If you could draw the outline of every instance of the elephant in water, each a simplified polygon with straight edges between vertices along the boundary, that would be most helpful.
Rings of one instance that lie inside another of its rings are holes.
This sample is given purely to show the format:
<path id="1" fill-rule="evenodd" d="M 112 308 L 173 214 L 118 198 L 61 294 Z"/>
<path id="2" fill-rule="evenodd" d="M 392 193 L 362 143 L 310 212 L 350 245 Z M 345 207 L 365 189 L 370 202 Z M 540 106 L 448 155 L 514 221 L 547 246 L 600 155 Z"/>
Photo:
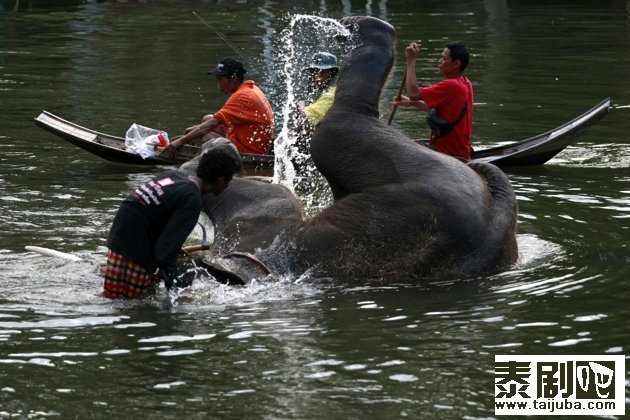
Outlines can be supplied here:
<path id="1" fill-rule="evenodd" d="M 491 164 L 465 163 L 415 143 L 402 133 L 379 120 L 378 106 L 383 86 L 394 61 L 395 29 L 386 22 L 372 17 L 349 17 L 341 20 L 351 32 L 349 42 L 356 45 L 345 59 L 339 75 L 334 103 L 314 132 L 311 142 L 311 156 L 317 168 L 329 183 L 335 202 L 313 217 L 305 220 L 294 197 L 283 187 L 245 179 L 235 180 L 221 196 L 210 200 L 224 203 L 220 206 L 206 200 L 205 211 L 218 226 L 219 248 L 225 250 L 227 245 L 251 253 L 270 271 L 298 275 L 311 267 L 326 276 L 349 278 L 368 278 L 389 281 L 465 277 L 496 272 L 514 263 L 517 257 L 516 229 L 517 219 L 517 202 L 511 185 L 503 172 Z"/>
<path id="2" fill-rule="evenodd" d="M 235 284 L 247 284 L 251 279 L 287 273 L 287 260 L 281 253 L 279 243 L 290 232 L 294 232 L 304 221 L 302 205 L 288 188 L 251 178 L 239 178 L 235 177 L 219 196 L 208 194 L 204 195 L 203 202 L 204 211 L 212 221 L 214 228 L 214 240 L 210 253 L 206 253 L 194 255 L 195 263 L 203 266 L 220 281 Z M 200 155 L 194 159 L 182 165 L 179 170 L 187 174 L 195 174 Z M 202 145 L 202 153 L 213 147 L 221 147 L 222 143 L 230 143 L 226 138 L 215 138 Z M 259 257 L 260 253 L 265 253 L 265 257 Z"/>

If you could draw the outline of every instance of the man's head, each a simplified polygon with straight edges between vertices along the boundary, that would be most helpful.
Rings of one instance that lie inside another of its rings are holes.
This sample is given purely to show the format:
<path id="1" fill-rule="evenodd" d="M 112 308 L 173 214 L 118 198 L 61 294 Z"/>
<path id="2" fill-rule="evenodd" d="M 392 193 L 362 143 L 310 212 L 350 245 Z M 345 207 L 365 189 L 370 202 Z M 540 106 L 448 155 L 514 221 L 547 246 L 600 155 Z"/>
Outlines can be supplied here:
<path id="1" fill-rule="evenodd" d="M 203 147 L 205 151 L 201 156 L 196 171 L 196 175 L 204 182 L 204 193 L 212 193 L 217 196 L 228 186 L 234 174 L 238 172 L 242 169 L 242 162 L 241 157 L 236 148 L 229 140 L 222 138 L 209 140 Z"/>
<path id="2" fill-rule="evenodd" d="M 221 60 L 215 68 L 207 73 L 216 76 L 219 84 L 219 89 L 225 94 L 234 92 L 243 81 L 246 70 L 241 62 L 232 58 L 228 57 Z"/>
<path id="3" fill-rule="evenodd" d="M 320 89 L 325 89 L 330 85 L 339 71 L 339 69 L 336 56 L 326 52 L 319 52 L 314 54 L 312 58 L 311 65 L 306 70 L 311 74 L 311 83 Z"/>
<path id="4" fill-rule="evenodd" d="M 338 72 L 339 68 L 337 63 L 337 59 L 335 55 L 325 52 L 318 52 L 313 55 L 311 65 L 306 69 L 310 71 L 315 71 L 330 70 L 334 72 Z"/>
<path id="5" fill-rule="evenodd" d="M 440 63 L 440 69 L 443 74 L 446 72 L 452 71 L 463 72 L 469 63 L 469 52 L 465 45 L 461 41 L 457 41 L 446 44 Z M 445 69 L 442 68 L 442 62 L 443 60 Z"/>

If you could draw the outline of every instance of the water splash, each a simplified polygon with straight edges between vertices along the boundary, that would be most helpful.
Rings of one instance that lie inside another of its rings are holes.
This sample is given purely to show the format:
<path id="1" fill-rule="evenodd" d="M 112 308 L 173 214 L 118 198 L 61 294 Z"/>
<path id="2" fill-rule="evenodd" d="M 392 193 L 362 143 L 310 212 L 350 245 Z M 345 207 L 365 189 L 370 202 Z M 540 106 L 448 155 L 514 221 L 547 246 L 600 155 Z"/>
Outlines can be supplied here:
<path id="1" fill-rule="evenodd" d="M 281 32 L 277 50 L 279 54 L 281 82 L 283 86 L 281 116 L 281 129 L 275 141 L 275 166 L 273 182 L 283 185 L 295 192 L 299 191 L 305 193 L 306 208 L 322 197 L 322 185 L 327 185 L 310 160 L 310 156 L 297 148 L 297 140 L 306 133 L 300 132 L 296 119 L 297 102 L 304 99 L 308 104 L 316 99 L 308 87 L 308 78 L 304 71 L 308 66 L 313 54 L 320 51 L 326 51 L 340 56 L 341 47 L 335 40 L 337 36 L 348 35 L 348 30 L 336 20 L 310 15 L 297 14 L 288 16 L 288 26 Z"/>
<path id="2" fill-rule="evenodd" d="M 313 279 L 307 279 L 303 276 L 297 279 L 289 275 L 283 276 L 277 279 L 265 278 L 252 280 L 247 286 L 237 286 L 220 283 L 211 275 L 207 273 L 203 275 L 198 275 L 190 287 L 178 289 L 172 289 L 168 294 L 168 300 L 172 311 L 183 310 L 192 307 L 216 310 L 223 310 L 226 306 L 233 307 L 255 305 L 262 302 L 285 301 L 297 298 L 301 299 L 310 298 L 320 295 L 322 291 L 317 280 Z"/>
<path id="3" fill-rule="evenodd" d="M 619 143 L 600 143 L 600 144 L 581 142 L 576 145 L 567 147 L 562 153 L 552 159 L 549 164 L 554 165 L 554 164 L 566 166 L 594 168 L 617 168 L 621 169 L 630 167 L 630 145 Z"/>

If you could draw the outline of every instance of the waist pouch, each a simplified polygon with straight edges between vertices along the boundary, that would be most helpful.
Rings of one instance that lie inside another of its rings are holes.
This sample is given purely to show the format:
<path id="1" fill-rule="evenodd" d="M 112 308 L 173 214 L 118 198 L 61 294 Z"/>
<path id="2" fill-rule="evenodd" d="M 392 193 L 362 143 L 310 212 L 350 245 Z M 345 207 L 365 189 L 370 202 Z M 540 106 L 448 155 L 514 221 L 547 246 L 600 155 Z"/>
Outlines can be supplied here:
<path id="1" fill-rule="evenodd" d="M 463 119 L 467 111 L 468 103 L 466 102 L 458 118 L 452 123 L 450 123 L 439 116 L 435 108 L 431 108 L 428 113 L 426 119 L 428 125 L 438 138 L 443 136 L 449 134 L 458 122 Z"/>

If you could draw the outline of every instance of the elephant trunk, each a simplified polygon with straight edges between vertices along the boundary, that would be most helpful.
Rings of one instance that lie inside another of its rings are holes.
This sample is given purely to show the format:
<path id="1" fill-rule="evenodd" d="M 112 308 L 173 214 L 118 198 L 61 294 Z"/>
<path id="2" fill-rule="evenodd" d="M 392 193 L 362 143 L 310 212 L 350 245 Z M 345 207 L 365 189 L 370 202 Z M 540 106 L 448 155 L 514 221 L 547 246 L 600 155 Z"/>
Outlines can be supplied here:
<path id="1" fill-rule="evenodd" d="M 518 248 L 516 238 L 518 211 L 518 206 L 513 188 L 505 174 L 497 167 L 491 164 L 480 162 L 472 162 L 467 165 L 472 169 L 485 181 L 490 195 L 488 207 L 491 219 L 488 224 L 493 228 L 488 230 L 489 236 L 485 242 L 489 244 L 498 244 L 492 249 L 485 249 L 484 251 L 488 259 L 486 270 L 490 267 L 503 268 L 516 262 L 518 255 Z"/>
<path id="2" fill-rule="evenodd" d="M 378 118 L 379 114 L 378 106 L 384 84 L 393 64 L 394 58 L 395 29 L 388 23 L 378 19 L 369 17 L 347 17 L 340 22 L 350 29 L 352 41 L 359 43 L 345 61 L 341 69 L 333 107 L 342 108 Z"/>

